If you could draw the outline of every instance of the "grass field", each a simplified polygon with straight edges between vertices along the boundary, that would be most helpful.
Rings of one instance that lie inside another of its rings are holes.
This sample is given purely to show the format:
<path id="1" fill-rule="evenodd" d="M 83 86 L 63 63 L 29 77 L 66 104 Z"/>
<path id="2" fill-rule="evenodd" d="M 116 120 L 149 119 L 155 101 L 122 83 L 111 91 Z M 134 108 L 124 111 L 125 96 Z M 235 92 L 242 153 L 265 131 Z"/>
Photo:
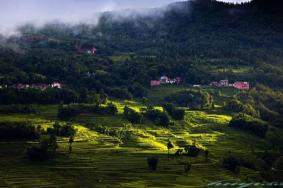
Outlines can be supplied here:
<path id="1" fill-rule="evenodd" d="M 211 182 L 223 180 L 255 180 L 260 179 L 259 172 L 242 168 L 239 174 L 235 174 L 222 168 L 221 164 L 222 158 L 229 149 L 237 156 L 252 157 L 252 150 L 261 151 L 268 144 L 262 139 L 228 128 L 231 117 L 226 114 L 217 114 L 201 111 L 186 110 L 186 115 L 184 121 L 176 121 L 174 125 L 169 128 L 158 127 L 151 123 L 136 125 L 131 125 L 122 117 L 122 110 L 125 105 L 138 109 L 144 106 L 136 102 L 126 101 L 120 102 L 115 100 L 115 104 L 119 107 L 119 114 L 115 116 L 100 116 L 93 114 L 82 114 L 72 120 L 77 130 L 72 154 L 68 154 L 68 139 L 59 138 L 59 148 L 55 158 L 46 162 L 30 162 L 25 156 L 26 148 L 35 143 L 16 141 L 0 141 L 0 187 L 98 187 L 130 187 L 134 188 L 143 187 L 204 187 Z M 35 115 L 0 115 L 0 121 L 32 121 L 35 125 L 40 124 L 45 128 L 52 125 L 56 119 L 57 106 L 36 106 L 40 113 Z M 209 150 L 209 161 L 205 160 L 203 154 L 196 158 L 190 158 L 186 156 L 174 156 L 173 153 L 184 145 L 194 142 Z M 93 126 L 103 126 L 113 130 L 126 130 L 129 134 L 126 140 L 117 137 L 98 133 Z M 153 172 L 149 170 L 146 161 L 149 156 L 159 156 L 159 162 L 157 171 Z M 160 98 L 166 91 L 156 89 L 150 95 L 149 99 Z M 172 155 L 168 158 L 166 145 L 169 138 L 176 146 L 170 151 Z M 184 165 L 188 162 L 192 163 L 192 167 L 188 177 L 184 172 Z"/>

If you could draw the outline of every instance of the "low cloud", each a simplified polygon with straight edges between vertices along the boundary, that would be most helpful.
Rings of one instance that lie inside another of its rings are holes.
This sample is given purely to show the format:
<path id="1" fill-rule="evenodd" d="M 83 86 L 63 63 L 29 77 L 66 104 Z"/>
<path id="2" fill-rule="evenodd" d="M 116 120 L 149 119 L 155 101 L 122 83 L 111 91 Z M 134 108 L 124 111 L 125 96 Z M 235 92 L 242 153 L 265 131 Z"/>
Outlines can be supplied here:
<path id="1" fill-rule="evenodd" d="M 12 0 L 6 1 L 2 0 L 4 1 L 0 1 L 0 32 L 2 35 L 9 36 L 17 34 L 17 27 L 27 24 L 31 24 L 38 28 L 41 27 L 47 23 L 54 22 L 59 22 L 74 25 L 81 23 L 91 24 L 96 25 L 100 17 L 100 13 L 104 12 L 115 11 L 122 11 L 118 13 L 121 17 L 124 9 L 136 9 L 140 10 L 153 7 L 163 6 L 169 3 L 174 2 L 174 0 L 157 0 L 153 2 L 149 0 L 140 1 L 126 0 L 79 0 L 24 0 Z M 124 16 L 134 15 L 128 11 L 124 11 Z M 143 11 L 139 11 L 140 14 Z"/>
<path id="2" fill-rule="evenodd" d="M 65 24 L 74 25 L 82 23 L 93 25 L 97 24 L 98 21 L 102 12 L 106 12 L 115 11 L 115 15 L 114 17 L 116 20 L 135 17 L 142 14 L 159 16 L 162 15 L 162 9 L 156 10 L 151 8 L 163 7 L 170 3 L 184 0 L 145 0 L 141 1 L 133 0 L 59 0 L 8 0 L 10 1 L 0 0 L 0 34 L 7 36 L 15 35 L 19 34 L 18 29 L 21 26 L 27 24 L 32 24 L 37 28 L 41 27 L 47 23 L 54 22 L 67 23 Z M 221 0 L 222 1 L 228 1 L 239 2 L 240 0 Z M 241 0 L 242 1 L 248 1 L 246 0 Z"/>

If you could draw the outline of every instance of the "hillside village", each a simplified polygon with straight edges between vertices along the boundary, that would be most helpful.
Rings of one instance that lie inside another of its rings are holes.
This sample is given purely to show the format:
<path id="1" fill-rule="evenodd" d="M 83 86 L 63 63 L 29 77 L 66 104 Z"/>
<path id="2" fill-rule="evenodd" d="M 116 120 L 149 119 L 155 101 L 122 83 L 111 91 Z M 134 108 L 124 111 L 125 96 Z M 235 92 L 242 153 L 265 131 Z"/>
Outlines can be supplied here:
<path id="1" fill-rule="evenodd" d="M 249 90 L 250 88 L 250 83 L 245 81 L 237 81 L 233 83 L 230 83 L 229 80 L 221 80 L 219 81 L 215 81 L 211 82 L 208 86 L 213 87 L 231 87 L 240 90 Z M 157 87 L 163 85 L 178 85 L 183 82 L 181 77 L 177 77 L 172 79 L 166 76 L 161 76 L 159 80 L 151 80 L 150 82 L 150 86 L 153 87 Z M 193 87 L 200 87 L 203 85 L 193 85 Z"/>
<path id="2" fill-rule="evenodd" d="M 35 84 L 24 84 L 20 83 L 9 86 L 8 85 L 0 86 L 0 89 L 12 87 L 10 88 L 14 88 L 18 90 L 31 89 L 35 89 L 43 91 L 48 89 L 51 88 L 62 89 L 63 85 L 61 83 L 57 82 L 54 82 L 50 84 L 41 83 Z"/>
<path id="3" fill-rule="evenodd" d="M 179 77 L 177 77 L 172 79 L 166 76 L 162 76 L 159 80 L 151 80 L 150 84 L 152 88 L 153 87 L 167 84 L 172 84 L 179 85 L 182 81 L 183 80 Z"/>
<path id="4" fill-rule="evenodd" d="M 209 86 L 214 87 L 234 87 L 235 89 L 242 90 L 249 90 L 250 88 L 250 83 L 248 82 L 237 81 L 233 83 L 229 83 L 229 80 L 220 80 L 219 82 L 215 81 L 214 81 L 209 84 Z"/>
<path id="5" fill-rule="evenodd" d="M 1 84 L 0 89 L 7 88 L 14 88 L 18 90 L 29 89 L 37 89 L 43 91 L 49 88 L 53 88 L 62 89 L 63 85 L 62 83 L 58 82 L 54 82 L 50 84 L 41 83 L 35 84 L 24 84 L 20 83 L 9 86 L 7 85 L 2 85 Z M 237 81 L 233 83 L 230 83 L 229 80 L 222 80 L 218 81 L 214 81 L 212 82 L 207 86 L 217 88 L 227 87 L 234 88 L 240 90 L 249 90 L 250 88 L 250 83 L 248 82 Z M 181 77 L 177 77 L 172 79 L 166 76 L 162 76 L 159 80 L 152 80 L 150 81 L 150 85 L 152 88 L 157 87 L 163 85 L 180 85 L 183 81 Z M 206 86 L 208 85 L 193 85 L 193 87 L 199 87 Z M 95 74 L 86 73 L 88 77 L 90 77 Z"/>

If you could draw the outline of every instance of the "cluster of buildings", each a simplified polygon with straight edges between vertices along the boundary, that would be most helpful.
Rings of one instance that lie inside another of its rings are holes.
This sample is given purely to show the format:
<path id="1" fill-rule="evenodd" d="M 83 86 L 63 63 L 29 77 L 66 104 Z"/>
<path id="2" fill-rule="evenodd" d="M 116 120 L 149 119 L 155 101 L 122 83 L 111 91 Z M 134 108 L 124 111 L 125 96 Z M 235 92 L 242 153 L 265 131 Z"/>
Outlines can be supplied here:
<path id="1" fill-rule="evenodd" d="M 77 48 L 78 53 L 85 53 L 91 55 L 96 55 L 97 51 L 98 50 L 94 47 L 92 48 L 87 49 Z"/>
<path id="2" fill-rule="evenodd" d="M 19 90 L 28 89 L 35 89 L 43 91 L 50 88 L 55 88 L 60 89 L 62 88 L 62 84 L 58 82 L 54 82 L 50 84 L 16 84 L 11 87 Z"/>
<path id="3" fill-rule="evenodd" d="M 175 84 L 177 85 L 181 83 L 182 81 L 183 80 L 179 77 L 178 77 L 171 79 L 170 78 L 166 76 L 162 76 L 159 80 L 151 80 L 150 83 L 151 87 L 154 87 L 167 84 Z"/>
<path id="4" fill-rule="evenodd" d="M 245 81 L 237 81 L 233 83 L 229 83 L 229 80 L 221 80 L 219 81 L 214 81 L 209 84 L 209 86 L 214 87 L 232 87 L 239 90 L 249 90 L 250 88 L 250 83 Z M 182 81 L 183 80 L 179 77 L 173 78 L 175 79 L 170 79 L 170 78 L 166 76 L 162 76 L 159 80 L 151 80 L 150 82 L 150 86 L 152 87 L 156 87 L 161 85 L 170 84 L 175 84 L 177 85 L 181 83 Z M 201 87 L 201 85 L 193 85 L 193 87 Z"/>
<path id="5" fill-rule="evenodd" d="M 95 48 L 90 48 L 92 49 L 87 49 L 86 52 L 87 54 L 96 55 L 97 49 Z"/>
<path id="6" fill-rule="evenodd" d="M 210 86 L 215 87 L 233 87 L 240 90 L 248 90 L 250 89 L 250 85 L 249 82 L 242 82 L 238 81 L 233 83 L 229 83 L 229 80 L 220 80 L 219 82 L 215 81 L 210 83 Z"/>

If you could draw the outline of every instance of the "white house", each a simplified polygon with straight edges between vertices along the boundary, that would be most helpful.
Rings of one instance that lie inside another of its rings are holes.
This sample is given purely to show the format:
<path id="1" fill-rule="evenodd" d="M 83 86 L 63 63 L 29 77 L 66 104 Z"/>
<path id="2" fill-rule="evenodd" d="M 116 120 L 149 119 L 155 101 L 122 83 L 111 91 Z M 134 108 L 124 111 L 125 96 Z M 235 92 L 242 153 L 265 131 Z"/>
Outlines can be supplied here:
<path id="1" fill-rule="evenodd" d="M 62 84 L 58 82 L 54 82 L 51 84 L 51 88 L 56 88 L 61 89 L 62 88 Z"/>
<path id="2" fill-rule="evenodd" d="M 165 84 L 170 82 L 169 78 L 166 76 L 162 76 L 160 79 L 161 84 Z"/>

